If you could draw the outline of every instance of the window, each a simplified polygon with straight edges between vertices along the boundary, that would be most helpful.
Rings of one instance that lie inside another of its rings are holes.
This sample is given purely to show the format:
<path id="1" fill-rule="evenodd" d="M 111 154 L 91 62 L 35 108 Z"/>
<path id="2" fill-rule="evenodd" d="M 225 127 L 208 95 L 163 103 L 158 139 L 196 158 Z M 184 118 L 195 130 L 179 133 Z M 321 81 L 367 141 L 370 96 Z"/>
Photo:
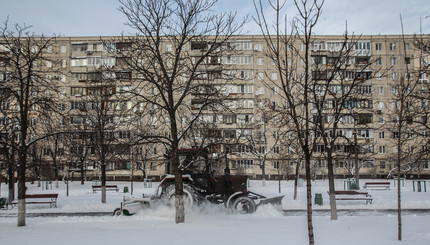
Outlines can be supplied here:
<path id="1" fill-rule="evenodd" d="M 234 115 L 223 115 L 223 121 L 225 124 L 229 124 L 236 123 L 236 116 Z"/>
<path id="2" fill-rule="evenodd" d="M 360 94 L 371 94 L 372 92 L 372 85 L 361 85 L 357 87 L 356 92 Z M 338 93 L 340 93 L 339 91 Z"/>
<path id="3" fill-rule="evenodd" d="M 358 117 L 358 124 L 365 124 L 372 123 L 373 119 L 372 121 L 372 116 L 374 115 L 370 114 L 359 114 Z"/>
<path id="4" fill-rule="evenodd" d="M 378 94 L 379 95 L 383 95 L 384 94 L 384 90 L 383 87 L 379 87 L 377 88 Z"/>
<path id="5" fill-rule="evenodd" d="M 10 103 L 8 102 L 1 102 L 0 108 L 2 111 L 7 110 L 9 110 L 9 107 Z"/>
<path id="6" fill-rule="evenodd" d="M 326 57 L 324 56 L 312 56 L 312 60 L 313 64 L 318 65 L 326 64 Z"/>
<path id="7" fill-rule="evenodd" d="M 264 58 L 257 58 L 257 64 L 260 65 L 264 65 Z"/>
<path id="8" fill-rule="evenodd" d="M 254 160 L 238 160 L 237 162 L 239 166 L 239 167 L 246 168 L 254 168 Z"/>
<path id="9" fill-rule="evenodd" d="M 332 51 L 340 51 L 342 49 L 343 43 L 341 42 L 334 42 L 328 41 L 326 44 L 326 46 L 327 50 Z"/>
<path id="10" fill-rule="evenodd" d="M 224 64 L 236 64 L 240 65 L 247 64 L 252 64 L 253 57 L 250 55 L 239 55 L 235 56 L 227 55 L 228 56 L 223 56 L 223 58 L 222 59 Z"/>
<path id="11" fill-rule="evenodd" d="M 251 108 L 252 110 L 253 106 L 253 100 L 251 99 L 242 99 L 244 100 L 239 100 L 238 103 L 238 107 L 241 108 Z"/>
<path id="12" fill-rule="evenodd" d="M 65 54 L 67 51 L 67 47 L 62 45 L 61 47 L 60 45 L 60 53 Z"/>
<path id="13" fill-rule="evenodd" d="M 381 169 L 385 169 L 386 168 L 386 164 L 385 161 L 380 161 L 379 169 L 380 168 Z"/>
<path id="14" fill-rule="evenodd" d="M 281 153 L 280 152 L 280 147 L 279 146 L 275 146 L 273 149 L 273 152 L 277 154 Z"/>
<path id="15" fill-rule="evenodd" d="M 274 161 L 273 164 L 273 168 L 278 170 L 280 168 L 280 164 L 279 161 Z"/>
<path id="16" fill-rule="evenodd" d="M 262 43 L 258 43 L 254 45 L 255 50 L 258 51 L 263 51 L 263 44 Z"/>
<path id="17" fill-rule="evenodd" d="M 272 80 L 278 80 L 278 73 L 276 72 L 272 72 Z"/>
<path id="18" fill-rule="evenodd" d="M 86 52 L 88 49 L 88 44 L 86 43 L 75 43 L 77 44 L 72 44 L 72 51 L 75 52 Z"/>
<path id="19" fill-rule="evenodd" d="M 239 74 L 240 79 L 252 79 L 253 77 L 253 71 L 251 70 L 240 70 L 238 76 Z"/>
<path id="20" fill-rule="evenodd" d="M 382 43 L 376 43 L 375 45 L 375 49 L 379 51 L 382 50 Z"/>
<path id="21" fill-rule="evenodd" d="M 36 125 L 37 120 L 34 118 L 30 118 L 29 121 L 29 126 L 31 126 L 31 127 Z"/>
<path id="22" fill-rule="evenodd" d="M 172 45 L 170 44 L 166 44 L 165 48 L 166 50 L 166 52 L 171 52 L 172 50 Z"/>
<path id="23" fill-rule="evenodd" d="M 73 96 L 77 96 L 86 95 L 87 89 L 82 87 L 71 87 L 71 95 Z"/>
<path id="24" fill-rule="evenodd" d="M 252 48 L 252 42 L 250 41 L 237 41 L 235 44 L 236 50 L 251 50 Z"/>
<path id="25" fill-rule="evenodd" d="M 397 64 L 397 61 L 396 57 L 391 57 L 390 60 L 390 64 L 393 66 Z"/>
<path id="26" fill-rule="evenodd" d="M 263 80 L 264 78 L 264 72 L 258 72 L 257 75 L 257 79 L 259 80 Z"/>
<path id="27" fill-rule="evenodd" d="M 380 131 L 379 134 L 379 138 L 381 139 L 385 138 L 385 132 L 384 131 Z"/>
<path id="28" fill-rule="evenodd" d="M 237 91 L 239 92 L 237 93 L 243 93 L 241 94 L 249 93 L 253 93 L 253 85 L 238 85 Z"/>
<path id="29" fill-rule="evenodd" d="M 157 166 L 156 163 L 152 162 L 151 161 L 150 167 L 151 171 L 156 171 L 157 170 Z"/>
<path id="30" fill-rule="evenodd" d="M 392 80 L 397 80 L 398 77 L 397 72 L 393 72 L 391 75 Z"/>
<path id="31" fill-rule="evenodd" d="M 386 153 L 386 151 L 385 146 L 379 146 L 379 153 Z"/>
<path id="32" fill-rule="evenodd" d="M 411 63 L 411 58 L 409 57 L 405 57 L 405 64 L 410 65 Z"/>
<path id="33" fill-rule="evenodd" d="M 88 63 L 87 58 L 72 58 L 71 61 L 71 65 L 72 67 L 79 66 L 87 66 Z"/>
<path id="34" fill-rule="evenodd" d="M 382 117 L 378 117 L 378 123 L 383 124 L 384 122 L 384 117 L 380 116 Z"/>
<path id="35" fill-rule="evenodd" d="M 377 58 L 376 61 L 376 65 L 382 65 L 382 58 Z"/>
<path id="36" fill-rule="evenodd" d="M 391 51 L 397 50 L 396 49 L 396 43 L 390 43 L 389 48 Z"/>

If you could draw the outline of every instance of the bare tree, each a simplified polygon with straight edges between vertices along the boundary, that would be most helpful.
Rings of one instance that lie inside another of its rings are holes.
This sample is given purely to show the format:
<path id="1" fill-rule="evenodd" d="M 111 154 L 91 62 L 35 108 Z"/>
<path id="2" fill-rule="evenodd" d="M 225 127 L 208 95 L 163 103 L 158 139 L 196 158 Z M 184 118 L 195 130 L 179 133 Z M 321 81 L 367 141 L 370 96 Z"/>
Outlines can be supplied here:
<path id="1" fill-rule="evenodd" d="M 32 33 L 29 26 L 21 26 L 17 24 L 10 28 L 7 19 L 0 29 L 1 36 L 0 38 L 2 67 L 6 75 L 6 80 L 2 85 L 2 90 L 10 94 L 13 98 L 11 104 L 14 108 L 10 118 L 16 121 L 18 125 L 16 132 L 18 161 L 17 160 L 18 194 L 18 226 L 25 226 L 25 211 L 26 171 L 28 166 L 27 159 L 27 152 L 31 144 L 42 138 L 36 132 L 37 113 L 44 108 L 52 106 L 53 101 L 52 98 L 45 96 L 45 91 L 57 92 L 56 82 L 49 76 L 55 73 L 54 68 L 58 67 L 58 63 L 50 57 L 55 43 L 55 38 L 46 38 L 43 36 L 38 36 Z"/>
<path id="2" fill-rule="evenodd" d="M 294 1 L 295 8 L 299 15 L 293 19 L 291 32 L 287 34 L 287 29 L 288 23 L 281 18 L 281 10 L 286 6 L 285 0 L 281 5 L 278 0 L 276 3 L 268 2 L 271 8 L 276 14 L 274 22 L 267 20 L 261 0 L 255 6 L 257 14 L 256 21 L 259 26 L 264 37 L 268 48 L 267 55 L 274 61 L 276 69 L 279 75 L 279 81 L 275 83 L 268 81 L 269 87 L 274 85 L 278 87 L 288 108 L 286 111 L 294 123 L 295 132 L 305 161 L 305 165 L 307 198 L 307 208 L 308 230 L 309 244 L 314 244 L 314 235 L 312 219 L 311 173 L 311 159 L 315 143 L 312 134 L 317 129 L 312 122 L 310 107 L 312 103 L 312 78 L 311 69 L 312 65 L 310 55 L 313 39 L 312 37 L 314 28 L 318 21 L 324 1 L 303 1 Z M 297 68 L 299 63 L 303 63 L 303 67 L 299 71 Z"/>
<path id="3" fill-rule="evenodd" d="M 342 155 L 348 143 L 349 139 L 354 138 L 354 152 L 358 155 L 359 147 L 363 150 L 370 147 L 369 151 L 373 151 L 373 146 L 362 142 L 360 147 L 357 144 L 357 135 L 361 138 L 370 138 L 369 125 L 373 125 L 373 113 L 372 86 L 369 82 L 372 78 L 372 73 L 370 69 L 372 63 L 370 59 L 371 51 L 370 41 L 362 41 L 345 33 L 343 39 L 336 42 L 330 43 L 330 47 L 324 47 L 326 43 L 315 42 L 311 58 L 313 63 L 312 74 L 312 78 L 315 82 L 312 88 L 312 94 L 316 103 L 313 106 L 313 111 L 314 123 L 318 126 L 317 137 L 319 139 L 317 151 L 322 153 L 327 162 L 331 211 L 331 220 L 337 220 L 337 211 L 336 206 L 334 181 L 335 159 Z M 355 128 L 352 130 L 347 127 L 351 122 L 351 117 Z M 358 187 L 359 185 L 359 173 L 356 171 L 356 181 Z M 357 130 L 357 125 L 364 129 Z"/>
<path id="4" fill-rule="evenodd" d="M 167 126 L 169 133 L 162 137 L 158 137 L 168 150 L 176 177 L 175 190 L 176 223 L 182 223 L 185 219 L 183 200 L 183 187 L 181 169 L 178 154 L 178 150 L 184 137 L 206 106 L 217 102 L 212 100 L 220 97 L 220 87 L 215 86 L 213 81 L 220 78 L 222 52 L 223 48 L 233 35 L 237 34 L 244 22 L 237 23 L 233 13 L 229 14 L 211 14 L 210 12 L 216 1 L 208 0 L 193 0 L 189 1 L 177 0 L 165 0 L 161 1 L 149 0 L 140 1 L 134 0 L 120 0 L 119 10 L 127 17 L 127 25 L 136 31 L 135 37 L 124 37 L 123 42 L 132 43 L 131 49 L 120 52 L 125 57 L 131 57 L 126 62 L 131 70 L 136 74 L 137 92 L 137 100 L 143 103 L 150 104 L 158 113 L 157 118 L 161 117 Z M 190 104 L 199 107 L 190 114 L 188 109 Z M 189 101 L 191 93 L 195 93 L 191 101 Z M 205 76 L 212 79 L 200 79 Z"/>
<path id="5" fill-rule="evenodd" d="M 402 218 L 401 195 L 401 176 L 411 171 L 414 166 L 423 156 L 427 155 L 428 138 L 423 133 L 428 127 L 427 115 L 428 111 L 425 100 L 422 96 L 423 90 L 426 91 L 426 86 L 423 79 L 428 71 L 428 64 L 424 61 L 428 55 L 428 48 L 426 54 L 426 39 L 407 40 L 403 34 L 402 39 L 399 46 L 398 53 L 401 58 L 398 66 L 392 68 L 392 77 L 393 82 L 391 87 L 392 93 L 390 114 L 390 118 L 387 124 L 387 128 L 391 135 L 393 146 L 391 155 L 395 162 L 393 171 L 397 176 L 397 182 L 398 186 L 397 193 L 398 225 L 398 240 L 402 240 Z M 416 66 L 412 65 L 411 58 L 407 54 L 414 42 L 419 45 L 415 47 L 421 50 L 420 54 L 415 62 Z M 400 15 L 402 30 L 403 33 L 403 23 Z"/>
<path id="6" fill-rule="evenodd" d="M 245 144 L 249 147 L 251 153 L 258 161 L 258 166 L 260 166 L 262 175 L 262 185 L 265 186 L 266 174 L 266 165 L 268 160 L 272 159 L 275 155 L 279 154 L 279 145 L 280 133 L 278 125 L 280 122 L 280 118 L 277 114 L 277 102 L 269 99 L 261 99 L 257 100 L 258 106 L 251 124 L 250 125 L 253 129 L 253 134 L 245 134 L 244 137 Z"/>
<path id="7" fill-rule="evenodd" d="M 417 173 L 420 179 L 421 172 L 424 168 L 428 168 L 430 159 L 430 119 L 430 99 L 428 95 L 430 88 L 429 78 L 430 76 L 430 39 L 429 35 L 420 34 L 413 37 L 413 47 L 419 50 L 419 54 L 415 63 L 416 64 L 418 63 L 417 67 L 411 72 L 418 84 L 416 89 L 413 95 L 415 103 L 412 105 L 417 115 L 413 118 L 414 123 L 419 127 L 415 130 L 416 134 L 420 140 L 420 144 L 415 149 L 415 160 L 412 167 Z"/>
<path id="8" fill-rule="evenodd" d="M 130 146 L 131 133 L 130 129 L 131 123 L 131 113 L 132 103 L 129 99 L 128 86 L 126 92 L 120 88 L 122 84 L 130 82 L 131 77 L 131 73 L 117 70 L 115 71 L 105 70 L 106 66 L 87 74 L 86 86 L 82 88 L 83 94 L 75 100 L 71 101 L 71 110 L 69 116 L 69 124 L 73 134 L 75 145 L 71 146 L 70 153 L 75 156 L 79 156 L 80 160 L 81 168 L 84 167 L 86 158 L 90 155 L 95 162 L 97 166 L 101 171 L 101 202 L 106 203 L 106 172 L 108 168 L 117 169 L 127 169 L 126 162 L 130 159 L 131 144 Z"/>
<path id="9" fill-rule="evenodd" d="M 8 202 L 11 203 L 15 198 L 15 175 L 17 164 L 16 165 L 17 157 L 17 148 L 18 146 L 16 140 L 17 135 L 15 130 L 19 128 L 14 121 L 10 119 L 11 115 L 10 109 L 12 109 L 11 104 L 13 102 L 13 98 L 7 88 L 1 88 L 0 95 L 1 106 L 0 123 L 0 140 L 2 163 L 2 167 L 1 171 L 5 171 L 5 178 L 8 184 Z M 1 72 L 2 77 L 1 81 L 5 81 L 7 78 L 5 71 Z M 6 61 L 4 60 L 0 60 L 0 63 Z"/>

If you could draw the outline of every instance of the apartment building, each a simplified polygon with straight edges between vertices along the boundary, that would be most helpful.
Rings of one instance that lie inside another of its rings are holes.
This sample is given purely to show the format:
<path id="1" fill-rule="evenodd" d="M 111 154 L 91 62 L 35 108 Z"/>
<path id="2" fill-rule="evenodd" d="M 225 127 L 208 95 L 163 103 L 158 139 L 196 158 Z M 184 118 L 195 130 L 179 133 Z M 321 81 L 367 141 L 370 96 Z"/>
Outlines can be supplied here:
<path id="1" fill-rule="evenodd" d="M 60 177 L 70 173 L 76 177 L 83 171 L 92 179 L 100 175 L 100 148 L 107 147 L 103 156 L 109 179 L 138 179 L 151 178 L 158 179 L 170 171 L 165 147 L 161 143 L 139 140 L 150 135 L 168 137 L 168 117 L 158 112 L 156 105 L 149 105 L 138 99 L 135 94 L 146 93 L 158 94 L 153 88 L 142 88 L 138 73 L 129 66 L 130 58 L 117 54 L 132 47 L 134 43 L 121 41 L 114 37 L 59 37 L 49 49 L 49 55 L 58 61 L 58 69 L 48 78 L 57 81 L 58 112 L 63 116 L 43 117 L 36 113 L 29 121 L 32 126 L 43 128 L 48 125 L 60 131 L 73 133 L 62 134 L 42 140 L 35 152 L 40 152 L 39 160 L 49 174 L 55 154 Z M 312 135 L 317 139 L 325 135 L 338 137 L 334 146 L 335 175 L 344 177 L 353 175 L 357 161 L 363 176 L 387 177 L 395 167 L 400 132 L 396 131 L 396 116 L 400 106 L 398 97 L 401 92 L 398 84 L 402 81 L 416 81 L 414 89 L 422 95 L 418 106 L 422 111 L 427 109 L 429 85 L 425 70 L 430 59 L 415 45 L 413 36 L 402 37 L 398 35 L 379 36 L 362 36 L 354 41 L 344 42 L 342 36 L 315 36 L 309 54 L 314 96 L 328 95 L 322 103 L 323 114 L 317 115 L 317 106 L 311 106 L 309 110 L 313 123 L 320 119 L 326 126 L 326 132 L 315 130 Z M 261 178 L 263 171 L 267 179 L 292 177 L 299 162 L 299 172 L 304 173 L 303 160 L 285 112 L 290 109 L 280 83 L 284 76 L 299 76 L 305 73 L 305 46 L 296 40 L 284 49 L 291 55 L 283 60 L 294 65 L 290 74 L 281 74 L 273 56 L 268 55 L 269 48 L 263 36 L 243 36 L 235 37 L 223 46 L 226 52 L 219 52 L 205 61 L 205 65 L 220 66 L 222 70 L 206 70 L 200 79 L 216 83 L 223 92 L 223 106 L 209 106 L 203 104 L 196 91 L 188 96 L 182 109 L 184 113 L 177 119 L 184 128 L 194 115 L 200 115 L 180 148 L 207 148 L 213 171 L 220 173 L 227 167 L 232 173 L 246 174 L 255 178 Z M 408 160 L 404 160 L 406 173 L 411 176 L 429 176 L 430 172 L 427 150 L 429 146 L 426 113 L 417 113 L 406 125 L 417 130 L 409 135 L 402 145 L 409 151 Z M 327 175 L 327 144 L 322 140 L 316 140 L 313 151 L 312 171 L 315 177 Z M 362 81 L 354 87 L 350 99 L 345 99 L 335 130 L 331 128 L 336 117 L 329 111 L 336 105 L 336 95 L 345 93 L 348 82 Z M 210 36 L 208 42 L 193 42 L 186 48 L 192 63 L 210 44 Z M 99 139 L 101 129 L 110 132 L 103 146 L 95 144 Z M 170 53 L 173 46 L 166 40 L 160 49 Z M 406 102 L 407 110 L 412 111 L 418 102 Z M 1 109 L 7 111 L 12 105 L 2 100 Z M 5 126 L 8 113 L 3 111 L 0 123 Z M 6 70 L 0 73 L 0 81 L 8 79 Z M 329 71 L 340 63 L 336 76 Z M 303 94 L 298 90 L 292 96 L 300 98 Z M 323 83 L 329 79 L 342 82 Z M 2 136 L 9 133 L 3 128 Z M 47 67 L 54 65 L 46 62 Z"/>

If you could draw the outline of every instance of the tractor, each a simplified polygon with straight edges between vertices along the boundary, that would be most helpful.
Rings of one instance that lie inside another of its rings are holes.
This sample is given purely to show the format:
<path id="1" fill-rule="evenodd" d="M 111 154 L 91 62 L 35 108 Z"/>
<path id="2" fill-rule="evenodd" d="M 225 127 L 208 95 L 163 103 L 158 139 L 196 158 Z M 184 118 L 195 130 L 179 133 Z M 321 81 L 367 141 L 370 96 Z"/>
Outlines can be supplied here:
<path id="1" fill-rule="evenodd" d="M 184 190 L 184 200 L 186 206 L 198 205 L 203 203 L 222 204 L 227 208 L 235 210 L 239 213 L 246 214 L 255 212 L 258 206 L 266 204 L 271 204 L 280 205 L 284 196 L 269 198 L 251 191 L 247 190 L 247 176 L 243 175 L 231 175 L 228 168 L 225 169 L 225 174 L 216 176 L 211 174 L 207 151 L 199 149 L 180 149 L 179 154 L 182 168 L 184 174 L 182 175 Z M 120 208 L 115 209 L 114 215 L 131 215 L 137 212 L 139 209 L 162 204 L 173 204 L 175 195 L 175 175 L 166 175 L 158 186 L 155 192 L 152 196 L 139 198 L 124 198 Z"/>

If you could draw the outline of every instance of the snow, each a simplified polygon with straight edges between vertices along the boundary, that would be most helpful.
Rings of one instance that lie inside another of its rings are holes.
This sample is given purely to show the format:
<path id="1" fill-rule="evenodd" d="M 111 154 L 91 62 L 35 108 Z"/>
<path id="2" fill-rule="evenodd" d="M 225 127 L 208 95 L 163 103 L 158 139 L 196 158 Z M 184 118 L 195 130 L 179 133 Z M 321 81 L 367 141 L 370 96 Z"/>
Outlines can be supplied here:
<path id="1" fill-rule="evenodd" d="M 186 213 L 186 222 L 182 224 L 174 224 L 174 211 L 171 207 L 161 206 L 141 211 L 133 216 L 61 216 L 27 217 L 27 227 L 17 227 L 16 209 L 0 210 L 0 240 L 2 244 L 30 244 L 34 245 L 51 244 L 101 244 L 108 245 L 144 243 L 149 244 L 208 244 L 308 244 L 307 234 L 306 201 L 305 187 L 298 187 L 298 201 L 292 200 L 293 190 L 293 181 L 282 181 L 282 193 L 285 197 L 282 203 L 283 210 L 296 210 L 292 212 L 281 213 L 280 208 L 269 206 L 260 206 L 254 214 L 242 215 L 231 213 L 221 205 L 208 205 L 188 209 Z M 390 190 L 368 190 L 373 198 L 373 204 L 368 204 L 364 201 L 337 201 L 339 212 L 339 220 L 330 221 L 328 198 L 328 181 L 319 180 L 312 182 L 313 192 L 322 194 L 324 203 L 321 207 L 313 205 L 314 211 L 313 220 L 316 244 L 346 244 L 350 245 L 375 244 L 381 245 L 400 244 L 397 239 L 397 216 L 395 212 L 382 212 L 388 209 L 397 209 L 397 193 L 392 181 Z M 52 186 L 52 190 L 44 190 L 36 184 L 27 183 L 28 193 L 59 193 L 58 208 L 49 208 L 49 205 L 27 205 L 27 213 L 111 212 L 119 206 L 124 196 L 131 197 L 130 193 L 123 193 L 124 185 L 131 189 L 130 182 L 111 182 L 107 184 L 117 184 L 120 189 L 118 193 L 114 191 L 107 191 L 107 204 L 101 204 L 100 192 L 93 194 L 90 181 L 81 186 L 79 182 L 70 182 L 69 196 L 66 196 L 66 185 L 61 181 L 58 189 Z M 403 212 L 403 240 L 401 244 L 430 244 L 430 192 L 412 192 L 412 181 L 407 180 L 402 188 L 402 208 L 407 209 L 423 209 L 427 212 Z M 269 197 L 278 195 L 278 181 L 266 181 L 265 188 L 260 181 L 250 181 L 250 190 Z M 153 193 L 158 183 L 153 183 L 153 188 L 145 188 L 143 183 L 134 183 L 134 196 L 140 198 L 144 194 L 149 195 Z M 1 194 L 4 198 L 7 194 L 7 185 L 1 184 Z M 336 189 L 343 190 L 343 180 L 336 180 Z M 361 184 L 372 180 L 361 180 Z"/>

